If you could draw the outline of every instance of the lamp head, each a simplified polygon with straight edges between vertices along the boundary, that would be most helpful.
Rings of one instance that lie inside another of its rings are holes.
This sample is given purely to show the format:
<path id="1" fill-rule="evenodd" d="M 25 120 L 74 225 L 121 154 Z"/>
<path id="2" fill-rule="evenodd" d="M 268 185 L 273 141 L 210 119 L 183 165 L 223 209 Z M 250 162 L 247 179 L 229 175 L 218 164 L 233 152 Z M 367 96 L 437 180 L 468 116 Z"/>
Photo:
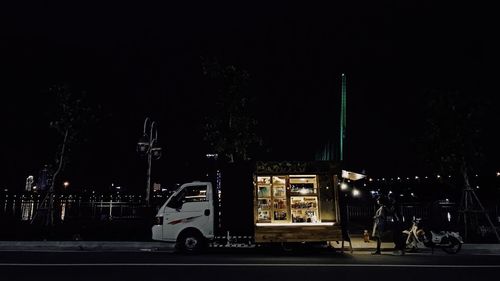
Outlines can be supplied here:
<path id="1" fill-rule="evenodd" d="M 137 144 L 137 151 L 142 154 L 148 153 L 147 152 L 148 150 L 150 145 L 146 135 L 143 135 L 140 139 Z"/>

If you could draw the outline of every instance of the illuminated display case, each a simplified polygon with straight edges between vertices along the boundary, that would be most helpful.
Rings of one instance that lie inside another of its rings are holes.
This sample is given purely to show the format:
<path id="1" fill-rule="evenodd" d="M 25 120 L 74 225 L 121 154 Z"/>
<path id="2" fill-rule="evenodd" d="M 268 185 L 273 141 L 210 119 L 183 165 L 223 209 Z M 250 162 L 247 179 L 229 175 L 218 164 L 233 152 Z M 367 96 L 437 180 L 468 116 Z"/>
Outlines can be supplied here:
<path id="1" fill-rule="evenodd" d="M 272 209 L 271 196 L 271 177 L 258 177 L 257 186 L 257 200 L 258 204 L 257 206 L 258 210 L 258 214 L 257 221 L 261 223 L 271 223 L 271 213 Z"/>
<path id="2" fill-rule="evenodd" d="M 288 222 L 289 218 L 289 214 L 287 201 L 286 184 L 287 176 L 272 176 L 272 188 L 273 210 L 273 216 L 272 221 L 276 223 L 284 222 Z"/>
<path id="3" fill-rule="evenodd" d="M 339 213 L 338 192 L 338 175 L 341 171 L 337 163 L 326 161 L 303 162 L 292 161 L 288 162 L 258 162 L 256 166 L 254 192 L 255 199 L 254 201 L 255 241 L 259 243 L 270 242 L 289 242 L 340 241 L 342 237 L 341 224 Z"/>
<path id="4" fill-rule="evenodd" d="M 318 213 L 318 202 L 317 197 L 305 196 L 291 196 L 291 210 L 292 222 L 302 222 L 300 223 L 306 222 L 315 223 L 319 222 Z"/>
<path id="5" fill-rule="evenodd" d="M 278 176 L 261 176 L 257 177 L 257 223 L 317 223 L 321 222 L 318 203 L 317 180 L 315 175 L 282 175 Z"/>

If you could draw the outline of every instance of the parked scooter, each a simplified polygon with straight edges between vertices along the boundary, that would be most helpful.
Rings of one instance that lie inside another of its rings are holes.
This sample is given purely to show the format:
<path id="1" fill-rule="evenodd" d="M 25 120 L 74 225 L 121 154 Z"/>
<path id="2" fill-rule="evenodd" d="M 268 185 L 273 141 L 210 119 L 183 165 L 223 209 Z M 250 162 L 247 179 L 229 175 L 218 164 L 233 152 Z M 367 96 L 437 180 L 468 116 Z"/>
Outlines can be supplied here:
<path id="1" fill-rule="evenodd" d="M 418 218 L 413 220 L 413 223 L 410 229 L 402 231 L 405 238 L 406 248 L 408 252 L 416 251 L 420 248 L 429 247 L 434 251 L 434 248 L 440 248 L 444 251 L 449 254 L 455 254 L 459 252 L 463 243 L 463 240 L 458 232 L 446 231 L 435 232 L 431 230 L 426 233 L 420 226 L 419 228 L 421 219 Z"/>

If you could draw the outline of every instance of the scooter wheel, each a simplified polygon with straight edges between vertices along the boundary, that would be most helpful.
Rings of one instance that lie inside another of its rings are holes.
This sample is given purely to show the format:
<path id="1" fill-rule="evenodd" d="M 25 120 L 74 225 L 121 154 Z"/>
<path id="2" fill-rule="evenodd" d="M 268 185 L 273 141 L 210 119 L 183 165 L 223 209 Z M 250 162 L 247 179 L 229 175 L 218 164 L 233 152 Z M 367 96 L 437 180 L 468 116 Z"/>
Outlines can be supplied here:
<path id="1" fill-rule="evenodd" d="M 442 250 L 449 254 L 455 254 L 459 252 L 461 248 L 462 245 L 459 240 L 453 237 L 449 237 L 449 238 L 451 245 L 447 247 L 443 247 Z"/>
<path id="2" fill-rule="evenodd" d="M 405 241 L 405 251 L 408 252 L 417 252 L 417 248 L 414 244 L 414 242 L 415 242 L 413 237 L 410 237 L 408 240 L 408 234 L 404 233 L 406 234 L 403 234 L 403 241 Z"/>

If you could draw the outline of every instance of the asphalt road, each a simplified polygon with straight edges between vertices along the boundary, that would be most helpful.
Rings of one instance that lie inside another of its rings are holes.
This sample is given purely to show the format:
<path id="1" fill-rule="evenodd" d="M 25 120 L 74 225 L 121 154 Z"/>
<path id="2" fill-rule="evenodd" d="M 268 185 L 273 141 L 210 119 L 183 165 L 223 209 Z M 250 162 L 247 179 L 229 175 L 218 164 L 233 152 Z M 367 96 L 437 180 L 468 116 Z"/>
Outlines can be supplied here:
<path id="1" fill-rule="evenodd" d="M 500 277 L 500 255 L 469 255 L 461 254 L 453 255 L 437 252 L 435 254 L 423 253 L 408 254 L 404 256 L 392 256 L 389 252 L 380 256 L 371 256 L 369 252 L 343 253 L 328 251 L 286 252 L 231 250 L 232 249 L 215 251 L 198 255 L 184 255 L 165 252 L 45 252 L 0 252 L 0 280 L 64 280 L 68 281 L 81 280 L 133 280 L 137 281 L 154 280 L 235 280 L 310 281 L 325 277 L 329 280 L 362 280 L 366 281 L 377 280 L 478 280 L 485 278 L 497 281 Z"/>

